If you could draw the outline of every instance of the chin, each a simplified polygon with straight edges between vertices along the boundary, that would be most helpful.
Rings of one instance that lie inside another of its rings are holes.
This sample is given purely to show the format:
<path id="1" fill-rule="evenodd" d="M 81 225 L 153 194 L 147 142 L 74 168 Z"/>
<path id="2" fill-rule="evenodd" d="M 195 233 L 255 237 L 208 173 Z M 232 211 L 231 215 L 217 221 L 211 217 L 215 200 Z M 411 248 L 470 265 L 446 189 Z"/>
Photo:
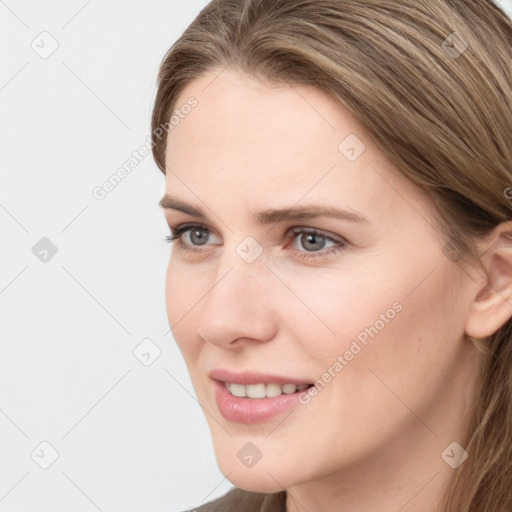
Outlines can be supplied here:
<path id="1" fill-rule="evenodd" d="M 286 467 L 276 459 L 270 459 L 270 457 L 264 457 L 251 467 L 245 467 L 234 452 L 227 453 L 225 445 L 216 450 L 216 460 L 220 471 L 234 486 L 249 491 L 263 493 L 272 493 L 279 492 L 294 485 L 307 478 L 307 476 L 300 478 L 296 467 Z"/>
<path id="2" fill-rule="evenodd" d="M 229 470 L 225 472 L 221 470 L 224 476 L 236 487 L 249 491 L 261 493 L 276 493 L 284 490 L 283 487 L 288 487 L 287 483 L 283 482 L 281 478 L 277 475 L 273 478 L 274 474 L 273 472 L 267 473 L 264 468 L 256 472 L 255 468 L 242 470 L 240 469 L 233 470 L 230 474 Z"/>

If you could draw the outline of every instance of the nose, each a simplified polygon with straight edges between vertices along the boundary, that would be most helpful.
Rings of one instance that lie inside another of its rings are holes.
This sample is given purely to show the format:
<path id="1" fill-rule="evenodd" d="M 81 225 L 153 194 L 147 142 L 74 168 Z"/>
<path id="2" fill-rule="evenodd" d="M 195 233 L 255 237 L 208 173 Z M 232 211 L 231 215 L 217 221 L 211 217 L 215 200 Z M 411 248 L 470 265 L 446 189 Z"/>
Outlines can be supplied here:
<path id="1" fill-rule="evenodd" d="M 224 265 L 220 266 L 216 278 L 202 302 L 203 304 L 197 328 L 202 339 L 223 348 L 236 349 L 246 345 L 266 343 L 275 337 L 277 328 L 276 317 L 276 312 L 273 306 L 275 302 L 276 278 L 270 270 L 266 268 L 264 258 L 260 257 L 256 262 L 248 263 L 235 254 Z"/>

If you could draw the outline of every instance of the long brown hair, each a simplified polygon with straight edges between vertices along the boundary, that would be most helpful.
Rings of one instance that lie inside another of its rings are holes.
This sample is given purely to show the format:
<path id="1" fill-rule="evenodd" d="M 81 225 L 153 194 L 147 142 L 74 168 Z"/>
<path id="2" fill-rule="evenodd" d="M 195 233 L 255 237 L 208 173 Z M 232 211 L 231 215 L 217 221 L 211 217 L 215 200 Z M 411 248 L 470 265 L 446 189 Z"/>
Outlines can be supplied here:
<path id="1" fill-rule="evenodd" d="M 190 83 L 205 72 L 230 66 L 255 77 L 281 83 L 312 84 L 333 96 L 351 111 L 400 173 L 425 189 L 432 199 L 441 233 L 461 257 L 478 260 L 476 239 L 491 232 L 499 224 L 512 218 L 512 162 L 512 21 L 490 0 L 211 0 L 166 54 L 159 71 L 157 92 L 152 121 L 153 156 L 160 170 L 165 173 L 166 140 L 160 127 L 168 125 L 179 94 Z M 485 340 L 472 340 L 486 356 L 469 422 L 465 426 L 463 445 L 470 457 L 455 471 L 440 504 L 441 512 L 512 512 L 512 323 L 510 319 L 502 328 Z"/>

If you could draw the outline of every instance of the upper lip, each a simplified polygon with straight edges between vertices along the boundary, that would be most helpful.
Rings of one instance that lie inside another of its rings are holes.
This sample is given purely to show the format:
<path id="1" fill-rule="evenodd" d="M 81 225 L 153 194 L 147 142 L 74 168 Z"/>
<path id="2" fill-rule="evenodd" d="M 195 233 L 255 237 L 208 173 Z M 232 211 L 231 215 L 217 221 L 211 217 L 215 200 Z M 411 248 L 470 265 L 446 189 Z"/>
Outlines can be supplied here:
<path id="1" fill-rule="evenodd" d="M 311 381 L 300 379 L 293 377 L 286 377 L 274 375 L 266 373 L 258 373 L 250 371 L 246 371 L 239 373 L 235 373 L 225 369 L 218 368 L 211 371 L 209 375 L 212 379 L 224 382 L 249 385 L 247 384 L 253 384 L 266 383 L 264 384 L 274 383 L 282 385 L 289 384 L 311 384 Z"/>

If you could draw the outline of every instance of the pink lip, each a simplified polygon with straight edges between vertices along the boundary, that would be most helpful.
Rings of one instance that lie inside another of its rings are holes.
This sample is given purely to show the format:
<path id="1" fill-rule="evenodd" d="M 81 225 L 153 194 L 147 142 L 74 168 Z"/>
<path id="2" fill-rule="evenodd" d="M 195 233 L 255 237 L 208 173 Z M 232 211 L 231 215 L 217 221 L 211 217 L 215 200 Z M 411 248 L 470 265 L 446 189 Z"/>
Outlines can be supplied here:
<path id="1" fill-rule="evenodd" d="M 268 374 L 258 373 L 247 371 L 240 373 L 235 373 L 222 369 L 215 369 L 210 372 L 209 376 L 213 379 L 218 381 L 241 384 L 276 383 L 282 385 L 290 383 L 297 384 L 312 384 L 313 382 L 293 377 L 286 377 Z"/>
<path id="2" fill-rule="evenodd" d="M 307 393 L 307 390 L 287 395 L 283 394 L 275 397 L 257 399 L 236 397 L 231 394 L 222 382 L 213 381 L 215 392 L 215 396 L 218 408 L 224 418 L 229 421 L 238 423 L 249 424 L 261 423 L 269 420 L 275 416 L 298 405 L 302 405 L 299 399 L 300 393 Z"/>

